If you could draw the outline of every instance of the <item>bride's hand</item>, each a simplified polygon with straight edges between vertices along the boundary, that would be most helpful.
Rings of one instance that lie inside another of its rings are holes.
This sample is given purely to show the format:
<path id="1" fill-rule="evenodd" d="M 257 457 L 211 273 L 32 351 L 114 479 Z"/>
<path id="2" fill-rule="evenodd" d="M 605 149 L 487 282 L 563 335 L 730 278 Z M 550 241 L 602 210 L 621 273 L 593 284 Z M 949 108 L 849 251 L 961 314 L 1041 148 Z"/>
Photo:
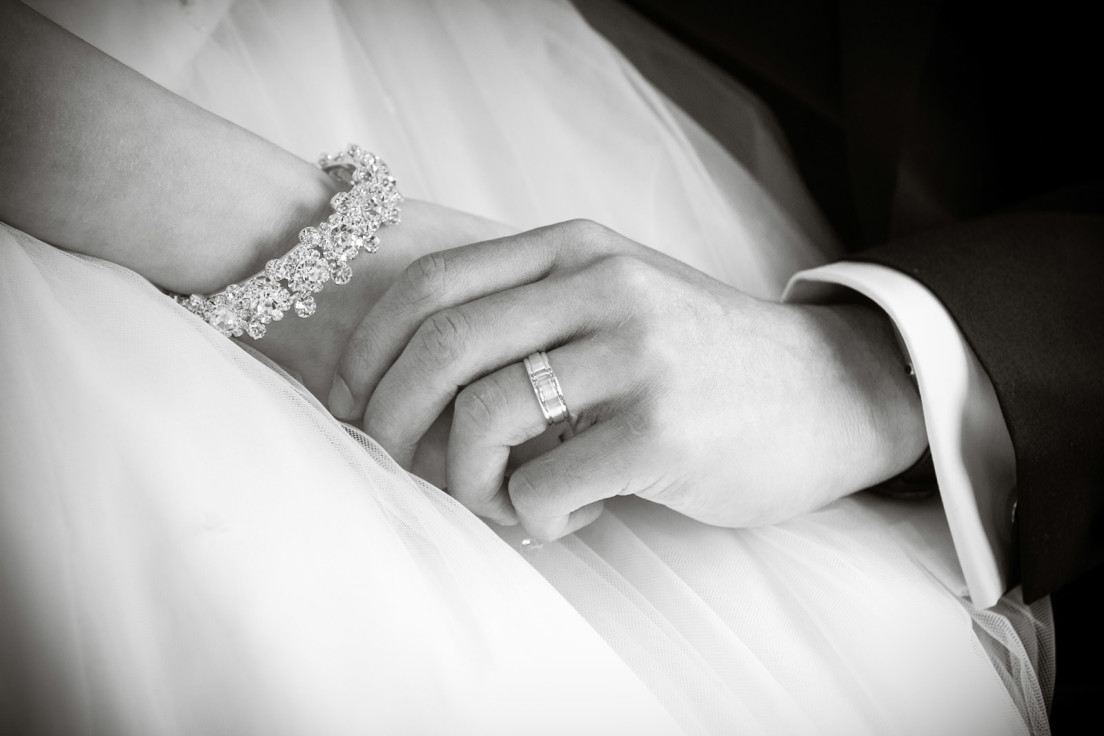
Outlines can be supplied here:
<path id="1" fill-rule="evenodd" d="M 0 3 L 0 120 L 5 121 L 0 141 L 0 219 L 53 245 L 129 267 L 163 289 L 180 294 L 210 294 L 255 275 L 269 260 L 285 254 L 295 243 L 300 230 L 330 215 L 329 200 L 341 187 L 318 167 L 180 98 L 99 51 L 20 3 Z M 354 280 L 339 289 L 331 284 L 317 295 L 318 312 L 304 321 L 292 314 L 272 325 L 261 341 L 243 340 L 301 376 L 310 390 L 325 398 L 342 347 L 367 310 L 409 263 L 425 253 L 510 233 L 509 229 L 481 218 L 418 201 L 405 202 L 402 224 L 380 231 L 381 251 L 353 260 Z"/>
<path id="2" fill-rule="evenodd" d="M 919 457 L 925 442 L 917 392 L 910 384 L 886 319 L 865 306 L 803 307 L 759 301 L 594 223 L 576 221 L 426 256 L 407 269 L 360 324 L 342 358 L 338 381 L 350 387 L 352 399 L 330 409 L 349 418 L 364 413 L 366 431 L 408 468 L 421 437 L 455 398 L 447 456 L 448 491 L 477 514 L 508 524 L 520 519 L 535 536 L 551 539 L 572 532 L 597 517 L 604 498 L 635 493 L 712 524 L 739 526 L 777 522 L 897 474 Z M 544 349 L 561 385 L 577 434 L 507 474 L 510 449 L 548 430 L 521 359 Z"/>
<path id="3" fill-rule="evenodd" d="M 363 254 L 351 262 L 354 274 L 350 283 L 339 287 L 331 283 L 315 296 L 318 306 L 314 315 L 302 320 L 290 311 L 281 321 L 270 324 L 266 337 L 256 341 L 244 336 L 240 339 L 298 375 L 306 387 L 320 399 L 326 400 L 341 353 L 357 325 L 363 320 L 367 311 L 402 274 L 408 265 L 427 253 L 514 233 L 515 229 L 477 216 L 418 200 L 406 200 L 402 207 L 401 223 L 383 228 L 378 234 L 382 245 L 375 254 Z"/>

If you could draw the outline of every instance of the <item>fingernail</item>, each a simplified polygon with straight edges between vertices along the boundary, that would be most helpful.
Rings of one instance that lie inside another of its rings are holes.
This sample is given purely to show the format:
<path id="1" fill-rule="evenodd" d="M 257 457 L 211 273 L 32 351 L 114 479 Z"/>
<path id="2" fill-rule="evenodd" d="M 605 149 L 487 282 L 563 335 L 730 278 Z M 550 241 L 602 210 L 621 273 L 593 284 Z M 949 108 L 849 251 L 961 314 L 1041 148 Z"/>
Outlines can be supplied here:
<path id="1" fill-rule="evenodd" d="M 350 419 L 354 409 L 354 402 L 353 397 L 347 385 L 338 373 L 334 378 L 330 393 L 328 399 L 328 405 L 331 412 L 335 417 L 342 419 Z"/>

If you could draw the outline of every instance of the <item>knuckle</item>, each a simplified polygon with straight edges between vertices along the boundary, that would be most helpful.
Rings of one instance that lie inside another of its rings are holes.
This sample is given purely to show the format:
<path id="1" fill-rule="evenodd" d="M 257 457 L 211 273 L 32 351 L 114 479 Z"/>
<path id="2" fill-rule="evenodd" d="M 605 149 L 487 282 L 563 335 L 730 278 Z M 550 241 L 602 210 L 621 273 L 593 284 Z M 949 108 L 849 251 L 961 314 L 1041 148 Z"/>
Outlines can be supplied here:
<path id="1" fill-rule="evenodd" d="M 403 281 L 408 301 L 412 304 L 419 304 L 432 301 L 444 293 L 448 283 L 448 259 L 444 254 L 435 252 L 421 256 L 407 267 L 403 272 Z"/>
<path id="2" fill-rule="evenodd" d="M 500 386 L 493 379 L 484 379 L 465 387 L 458 395 L 455 402 L 453 423 L 460 431 L 483 433 L 489 432 L 494 426 L 498 417 L 506 404 L 506 398 Z"/>
<path id="3" fill-rule="evenodd" d="M 582 258 L 588 261 L 606 254 L 639 252 L 642 246 L 606 226 L 592 220 L 581 218 L 561 222 L 548 228 L 548 232 L 559 243 L 559 248 L 576 259 Z"/>
<path id="4" fill-rule="evenodd" d="M 653 382 L 659 381 L 661 386 L 667 386 L 666 381 L 671 377 L 670 372 L 678 370 L 684 357 L 677 346 L 673 343 L 669 334 L 651 322 L 637 325 L 631 333 L 632 343 L 629 348 L 634 360 L 642 361 L 642 375 Z"/>
<path id="5" fill-rule="evenodd" d="M 468 346 L 472 335 L 471 325 L 461 309 L 449 308 L 435 313 L 425 320 L 418 329 L 413 339 L 414 347 L 434 365 L 442 365 L 459 360 Z"/>
<path id="6" fill-rule="evenodd" d="M 617 254 L 604 258 L 598 265 L 599 277 L 607 286 L 615 289 L 621 294 L 637 298 L 654 294 L 657 288 L 659 275 L 656 269 L 650 264 L 633 255 Z"/>
<path id="7" fill-rule="evenodd" d="M 574 240 L 588 241 L 602 241 L 607 239 L 612 231 L 608 228 L 592 220 L 582 218 L 578 218 L 563 223 L 562 226 L 565 230 L 567 235 Z"/>

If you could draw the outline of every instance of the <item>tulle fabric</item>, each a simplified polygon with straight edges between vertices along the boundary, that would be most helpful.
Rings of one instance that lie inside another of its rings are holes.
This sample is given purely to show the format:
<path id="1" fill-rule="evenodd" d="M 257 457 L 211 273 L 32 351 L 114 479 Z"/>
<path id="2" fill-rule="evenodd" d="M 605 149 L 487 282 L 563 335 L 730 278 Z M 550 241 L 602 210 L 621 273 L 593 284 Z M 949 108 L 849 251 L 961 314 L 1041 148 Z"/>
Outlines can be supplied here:
<path id="1" fill-rule="evenodd" d="M 678 730 L 652 695 L 573 610 L 486 527 L 443 494 L 401 471 L 369 442 L 358 442 L 283 376 L 193 320 L 141 278 L 121 268 L 61 252 L 5 227 L 0 229 L 3 394 L 2 491 L 0 495 L 0 589 L 5 592 L 0 647 L 5 734 L 218 734 L 509 733 L 519 729 L 547 734 Z"/>
<path id="2" fill-rule="evenodd" d="M 750 530 L 710 528 L 638 499 L 616 499 L 595 525 L 559 543 L 523 546 L 519 529 L 490 530 L 444 495 L 403 473 L 364 436 L 338 424 L 279 371 L 218 336 L 125 269 L 63 253 L 7 227 L 0 234 L 0 307 L 3 433 L 0 497 L 0 589 L 5 591 L 0 659 L 7 708 L 33 733 L 754 733 L 1043 734 L 1054 663 L 1049 604 L 1024 605 L 1014 590 L 989 612 L 971 608 L 938 501 L 907 505 L 860 495 L 780 526 Z M 767 112 L 739 91 L 717 101 L 754 136 L 736 160 L 648 84 L 563 1 L 113 3 L 95 8 L 57 0 L 33 4 L 77 34 L 179 93 L 307 158 L 354 140 L 386 157 L 407 193 L 524 227 L 589 216 L 755 294 L 776 297 L 790 274 L 833 255 L 834 242 L 800 188 Z"/>
<path id="3" fill-rule="evenodd" d="M 666 101 L 566 4 L 555 1 L 374 0 L 370 2 L 204 0 L 120 0 L 90 5 L 74 0 L 42 0 L 30 3 L 80 36 L 175 92 L 309 160 L 352 140 L 382 155 L 399 177 L 403 193 L 527 229 L 579 217 L 594 219 L 755 294 L 777 297 L 793 271 L 820 263 L 836 250 L 830 234 L 811 206 L 797 220 L 753 179 L 756 169 L 766 166 L 796 211 L 805 198 L 779 147 L 769 116 L 746 96 L 717 102 L 736 107 L 750 143 L 740 166 Z"/>

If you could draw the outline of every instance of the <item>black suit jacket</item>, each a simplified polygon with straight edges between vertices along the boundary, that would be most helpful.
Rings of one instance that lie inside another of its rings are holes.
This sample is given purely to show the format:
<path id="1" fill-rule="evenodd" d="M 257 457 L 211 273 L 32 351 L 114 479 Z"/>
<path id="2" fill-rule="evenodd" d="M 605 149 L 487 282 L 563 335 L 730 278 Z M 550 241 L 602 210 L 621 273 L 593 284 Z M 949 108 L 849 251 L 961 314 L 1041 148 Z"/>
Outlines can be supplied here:
<path id="1" fill-rule="evenodd" d="M 950 311 L 992 381 L 1013 441 L 1016 458 L 1018 500 L 1016 528 L 1020 575 L 1026 599 L 1032 600 L 1055 590 L 1104 561 L 1104 297 L 1104 216 L 1051 210 L 1011 213 L 927 232 L 859 253 L 855 258 L 897 268 L 929 287 Z"/>
<path id="2" fill-rule="evenodd" d="M 947 307 L 991 378 L 1012 438 L 1017 461 L 1019 574 L 1028 601 L 1053 592 L 1104 561 L 1104 187 L 1093 183 L 1104 179 L 1104 114 L 1097 110 L 1104 52 L 1088 12 L 1074 3 L 1020 10 L 1007 4 L 797 0 L 776 3 L 632 0 L 628 3 L 720 65 L 758 93 L 780 118 L 809 188 L 854 253 L 851 257 L 901 270 L 925 284 Z M 708 115 L 698 119 L 724 141 L 723 120 L 710 126 Z M 677 102 L 693 106 L 680 89 L 665 89 Z"/>
<path id="3" fill-rule="evenodd" d="M 994 7 L 978 4 L 899 4 L 892 13 L 876 3 L 843 3 L 840 28 L 849 160 L 861 230 L 869 247 L 853 257 L 899 269 L 926 285 L 946 305 L 990 377 L 1010 431 L 1016 456 L 1018 503 L 1016 529 L 1019 570 L 1025 598 L 1032 600 L 1060 588 L 1104 561 L 1104 186 L 1093 182 L 1104 176 L 1104 121 L 1093 97 L 1104 62 L 1087 14 L 1075 9 Z"/>

